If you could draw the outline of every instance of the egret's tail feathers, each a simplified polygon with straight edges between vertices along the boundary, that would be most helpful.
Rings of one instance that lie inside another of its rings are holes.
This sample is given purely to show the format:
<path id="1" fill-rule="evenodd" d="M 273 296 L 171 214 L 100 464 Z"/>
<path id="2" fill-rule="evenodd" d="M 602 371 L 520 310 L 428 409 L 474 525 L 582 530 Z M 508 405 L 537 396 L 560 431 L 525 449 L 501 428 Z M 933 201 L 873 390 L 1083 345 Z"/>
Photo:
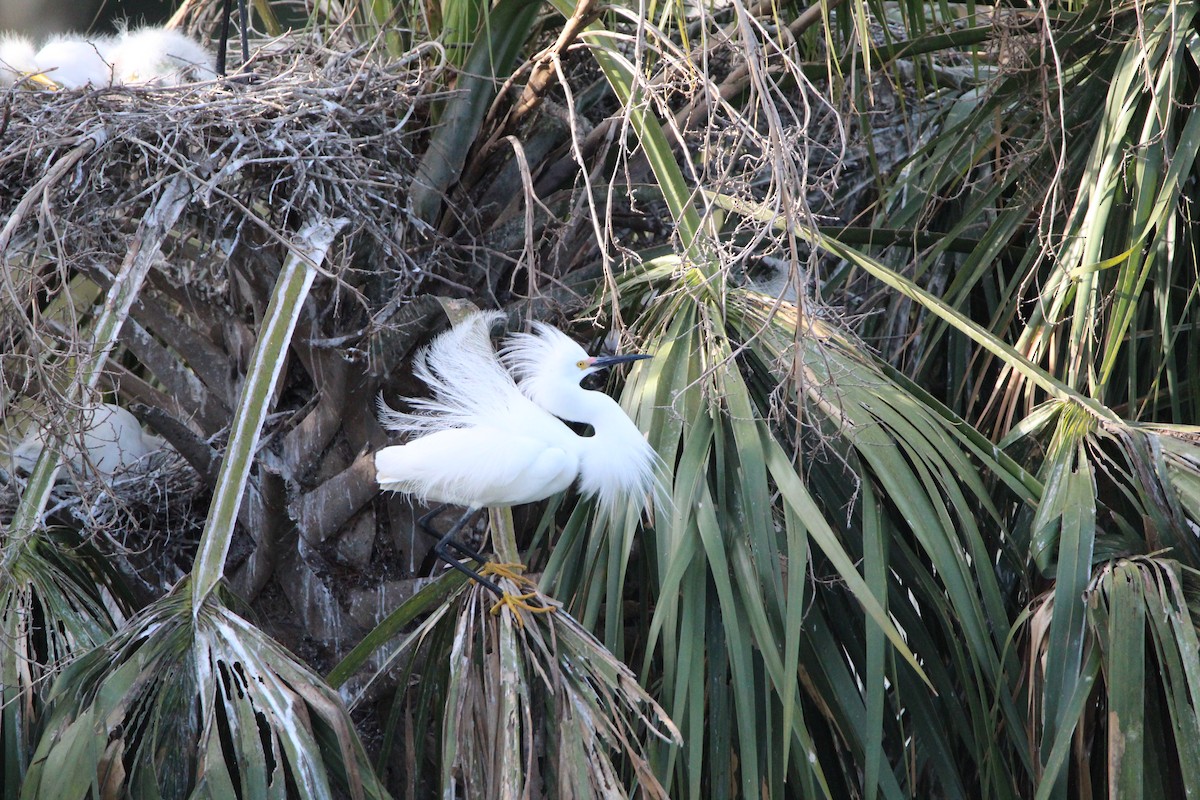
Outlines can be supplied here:
<path id="1" fill-rule="evenodd" d="M 382 490 L 393 491 L 421 495 L 421 485 L 415 478 L 416 472 L 410 458 L 402 446 L 384 448 L 375 453 L 374 461 L 376 472 L 376 482 Z"/>
<path id="2" fill-rule="evenodd" d="M 376 399 L 378 416 L 381 425 L 386 429 L 401 432 L 410 432 L 420 429 L 420 416 L 394 409 L 387 403 L 381 393 Z"/>

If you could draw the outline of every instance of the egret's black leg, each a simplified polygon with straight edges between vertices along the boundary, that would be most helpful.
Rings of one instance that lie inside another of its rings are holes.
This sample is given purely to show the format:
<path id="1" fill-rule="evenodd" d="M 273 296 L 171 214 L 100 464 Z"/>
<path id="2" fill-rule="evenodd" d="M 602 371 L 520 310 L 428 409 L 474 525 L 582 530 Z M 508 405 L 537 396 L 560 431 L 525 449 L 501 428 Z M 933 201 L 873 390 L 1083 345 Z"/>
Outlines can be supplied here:
<path id="1" fill-rule="evenodd" d="M 504 597 L 504 592 L 493 582 L 485 578 L 477 572 L 465 566 L 447 552 L 447 548 L 451 547 L 461 552 L 466 549 L 453 540 L 458 533 L 474 515 L 478 509 L 470 509 L 438 540 L 432 551 L 451 567 L 467 575 L 500 597 Z M 485 559 L 475 556 L 469 556 L 482 563 Z"/>
<path id="2" fill-rule="evenodd" d="M 450 507 L 449 504 L 442 504 L 419 518 L 416 523 L 422 531 L 436 540 L 442 540 L 442 533 L 432 526 L 432 521 Z M 463 556 L 482 563 L 487 560 L 484 556 L 453 539 L 445 544 Z M 468 512 L 468 520 L 474 512 Z"/>
<path id="3" fill-rule="evenodd" d="M 223 78 L 226 74 L 226 54 L 229 31 L 230 19 L 232 12 L 232 0 L 224 0 L 222 14 L 216 65 L 217 74 Z"/>
<path id="4" fill-rule="evenodd" d="M 240 23 L 242 64 L 245 65 L 249 60 L 248 42 L 249 22 L 246 4 L 246 0 L 238 0 L 239 4 L 239 9 Z"/>
<path id="5" fill-rule="evenodd" d="M 441 504 L 420 517 L 417 521 L 417 525 L 426 533 L 436 538 L 440 538 L 441 534 L 432 527 L 432 521 L 447 509 L 449 508 L 449 504 Z"/>
<path id="6" fill-rule="evenodd" d="M 488 560 L 487 556 L 479 553 L 469 548 L 456 540 L 452 540 L 446 543 L 446 546 L 454 550 L 462 556 L 483 563 Z"/>

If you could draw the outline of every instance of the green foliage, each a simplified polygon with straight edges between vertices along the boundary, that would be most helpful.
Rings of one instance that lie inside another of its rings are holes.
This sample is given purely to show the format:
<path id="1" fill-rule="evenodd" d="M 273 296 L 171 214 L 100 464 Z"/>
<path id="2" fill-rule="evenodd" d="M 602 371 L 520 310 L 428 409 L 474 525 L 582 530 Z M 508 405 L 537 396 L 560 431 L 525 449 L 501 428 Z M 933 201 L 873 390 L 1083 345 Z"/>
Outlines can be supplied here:
<path id="1" fill-rule="evenodd" d="M 6 797 L 16 797 L 21 790 L 45 709 L 45 686 L 78 655 L 108 641 L 116 625 L 103 601 L 103 592 L 112 591 L 120 598 L 119 584 L 98 553 L 61 531 L 44 530 L 28 540 L 17 555 L 0 571 L 0 635 L 5 645 L 0 651 L 0 684 L 3 703 L 0 709 L 0 761 L 4 768 L 3 790 Z"/>
<path id="2" fill-rule="evenodd" d="M 259 630 L 211 599 L 193 617 L 189 591 L 179 591 L 141 613 L 103 645 L 74 661 L 50 691 L 44 728 L 21 798 L 80 798 L 104 795 L 124 787 L 140 796 L 180 797 L 287 796 L 289 785 L 305 797 L 385 797 L 335 693 Z"/>
<path id="3" fill-rule="evenodd" d="M 1200 47 L 1194 4 L 1084 2 L 1027 10 L 959 4 L 849 0 L 801 8 L 730 3 L 591 4 L 457 1 L 405 4 L 376 0 L 314 11 L 314 22 L 429 67 L 400 234 L 418 268 L 432 272 L 446 253 L 470 266 L 443 279 L 466 295 L 516 305 L 524 288 L 585 310 L 655 357 L 629 371 L 621 400 L 661 456 L 660 491 L 646 516 L 633 508 L 611 517 L 569 500 L 550 504 L 527 555 L 552 615 L 492 611 L 481 590 L 451 575 L 415 592 L 333 669 L 328 682 L 368 702 L 374 687 L 399 678 L 375 764 L 403 775 L 414 794 L 705 797 L 1172 797 L 1200 790 L 1200 540 L 1200 317 L 1196 224 Z M 293 351 L 314 376 L 329 368 L 311 341 L 293 340 L 305 296 L 334 233 L 327 231 L 281 281 L 244 372 L 223 474 L 191 580 L 129 620 L 111 620 L 96 584 L 116 585 L 94 561 L 42 538 L 57 456 L 48 447 L 22 496 L 4 550 L 2 685 L 5 792 L 33 798 L 102 795 L 120 786 L 146 796 L 386 796 L 336 694 L 305 667 L 218 601 L 217 587 L 254 463 L 269 465 L 257 438 Z M 180 181 L 140 223 L 139 243 L 96 326 L 97 351 L 79 366 L 79 386 L 92 387 L 182 199 Z M 345 338 L 393 370 L 411 344 Z M 515 559 L 512 530 L 494 522 L 498 550 Z M 763 265 L 782 265 L 783 289 L 763 289 Z M 400 304 L 427 328 L 416 301 Z"/>
<path id="4" fill-rule="evenodd" d="M 1147 620 L 1177 616 L 1197 562 L 1196 447 L 1196 393 L 1179 366 L 1195 362 L 1194 316 L 1197 272 L 1190 211 L 1195 189 L 1195 115 L 1188 100 L 1196 92 L 1195 8 L 1168 2 L 1147 10 L 1097 3 L 1062 13 L 1038 34 L 1045 47 L 1020 50 L 1016 66 L 981 87 L 944 98 L 934 134 L 887 186 L 875 208 L 877 224 L 890 230 L 924 226 L 946 231 L 943 240 L 906 251 L 893 246 L 879 252 L 890 268 L 833 246 L 833 251 L 899 289 L 904 282 L 892 270 L 933 291 L 905 288 L 863 330 L 870 336 L 900 337 L 907 346 L 891 350 L 915 380 L 988 426 L 1009 453 L 1043 484 L 1031 504 L 1016 511 L 1030 588 L 1010 602 L 1011 638 L 1023 650 L 1026 684 L 1013 687 L 1014 699 L 1031 709 L 1025 724 L 1038 753 L 1034 786 L 1038 797 L 1087 796 L 1088 786 L 1105 787 L 1116 796 L 1173 796 L 1191 786 L 1190 728 L 1196 722 L 1170 653 L 1187 651 L 1195 634 L 1186 609 L 1179 628 L 1152 627 Z M 964 348 L 954 338 L 964 334 L 978 345 Z M 965 235 L 976 241 L 957 253 Z"/>
<path id="5" fill-rule="evenodd" d="M 654 613 L 641 621 L 647 632 L 629 635 L 628 621 L 606 616 L 609 645 L 620 654 L 626 640 L 645 641 L 643 672 L 663 681 L 663 696 L 690 746 L 681 754 L 664 750 L 661 762 L 690 795 L 722 796 L 765 784 L 773 794 L 792 784 L 839 797 L 860 783 L 830 744 L 843 736 L 850 751 L 873 762 L 873 789 L 889 797 L 915 794 L 920 773 L 945 786 L 965 786 L 961 754 L 996 794 L 1017 796 L 1023 757 L 1016 747 L 995 764 L 993 729 L 1022 724 L 1010 694 L 1015 662 L 1005 650 L 1009 603 L 992 568 L 998 552 L 1011 570 L 1017 558 L 1006 542 L 1003 521 L 974 465 L 981 460 L 997 471 L 1008 470 L 961 421 L 913 396 L 830 324 L 760 295 L 701 280 L 695 272 L 674 279 L 692 290 L 661 296 L 635 326 L 658 357 L 634 374 L 626 389 L 629 408 L 669 465 L 671 501 L 638 540 L 631 520 L 600 520 L 587 535 L 569 525 L 546 567 L 550 587 L 585 613 L 622 602 L 631 552 L 640 547 L 655 570 L 638 590 Z M 767 423 L 781 398 L 807 429 L 798 468 L 789 452 L 794 428 Z M 905 739 L 918 760 L 911 775 L 882 769 L 879 755 L 903 749 Z M 634 305 L 661 271 L 654 265 L 618 287 Z M 928 715 L 914 732 L 882 712 L 886 708 L 924 706 Z M 962 727 L 963 706 L 973 708 L 977 727 Z M 729 771 L 728 748 L 737 752 L 737 771 Z M 958 669 L 941 668 L 949 656 Z"/>

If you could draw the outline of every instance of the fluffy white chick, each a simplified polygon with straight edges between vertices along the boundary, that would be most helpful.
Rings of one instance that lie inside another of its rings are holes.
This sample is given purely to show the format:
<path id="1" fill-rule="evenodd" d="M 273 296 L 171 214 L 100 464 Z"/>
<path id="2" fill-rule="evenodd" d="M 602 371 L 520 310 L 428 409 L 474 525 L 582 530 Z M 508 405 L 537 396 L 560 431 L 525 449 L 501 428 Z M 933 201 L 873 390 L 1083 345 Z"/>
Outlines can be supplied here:
<path id="1" fill-rule="evenodd" d="M 35 62 L 38 70 L 55 83 L 65 89 L 75 89 L 90 85 L 100 87 L 109 85 L 112 80 L 112 68 L 107 52 L 112 45 L 112 40 L 106 37 L 87 38 L 75 35 L 61 35 L 50 38 L 35 55 Z"/>
<path id="2" fill-rule="evenodd" d="M 215 79 L 214 57 L 203 45 L 179 31 L 158 27 L 146 27 L 141 29 L 125 31 L 119 34 L 110 52 L 114 83 L 146 85 L 162 87 L 182 85 L 191 82 Z"/>
<path id="3" fill-rule="evenodd" d="M 39 74 L 36 58 L 36 50 L 32 41 L 25 37 L 14 33 L 2 33 L 0 37 L 0 88 L 6 88 L 25 80 L 47 87 L 54 87 L 53 82 Z"/>
<path id="4" fill-rule="evenodd" d="M 92 471 L 107 479 L 136 465 L 142 458 L 165 445 L 163 440 L 144 431 L 136 417 L 129 411 L 115 404 L 103 403 L 83 411 L 78 421 L 81 430 L 80 435 L 67 438 L 63 445 L 62 456 L 77 473 L 88 474 Z M 12 465 L 27 472 L 31 471 L 45 444 L 45 434 L 39 431 L 27 436 L 11 454 Z"/>

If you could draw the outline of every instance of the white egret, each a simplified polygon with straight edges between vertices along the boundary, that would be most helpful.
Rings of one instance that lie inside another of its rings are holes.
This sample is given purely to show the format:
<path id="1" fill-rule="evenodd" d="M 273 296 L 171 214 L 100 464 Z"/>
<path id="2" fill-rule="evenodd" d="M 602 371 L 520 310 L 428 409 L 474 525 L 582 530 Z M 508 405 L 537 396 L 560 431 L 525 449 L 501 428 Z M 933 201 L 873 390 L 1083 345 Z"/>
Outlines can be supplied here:
<path id="1" fill-rule="evenodd" d="M 133 466 L 146 455 L 165 446 L 163 440 L 144 431 L 133 413 L 117 405 L 104 403 L 83 410 L 77 420 L 80 431 L 79 436 L 67 436 L 62 449 L 63 458 L 79 473 L 93 472 L 106 478 L 111 478 L 116 474 Z M 46 434 L 40 431 L 28 435 L 11 453 L 14 466 L 30 472 L 45 445 Z"/>
<path id="2" fill-rule="evenodd" d="M 38 51 L 35 60 L 38 70 L 55 83 L 66 89 L 82 88 L 89 85 L 97 87 L 108 86 L 112 81 L 112 66 L 109 60 L 108 53 L 113 41 L 107 37 L 86 38 L 72 35 L 61 35 L 50 38 Z"/>
<path id="3" fill-rule="evenodd" d="M 113 82 L 117 84 L 140 84 L 163 87 L 181 85 L 189 82 L 215 79 L 214 56 L 199 42 L 176 30 L 159 27 L 147 27 L 120 32 L 105 54 L 113 67 Z"/>
<path id="4" fill-rule="evenodd" d="M 578 477 L 580 490 L 611 509 L 628 500 L 643 502 L 654 483 L 655 453 L 622 408 L 606 394 L 581 388 L 580 379 L 607 366 L 650 357 L 639 354 L 593 358 L 565 334 L 548 325 L 535 323 L 533 333 L 509 336 L 500 362 L 490 340 L 490 331 L 502 313 L 474 313 L 436 339 L 415 358 L 414 374 L 432 389 L 432 398 L 408 398 L 415 413 L 399 413 L 380 403 L 385 426 L 416 436 L 406 444 L 382 448 L 374 458 L 380 488 L 403 492 L 422 500 L 443 504 L 419 521 L 429 533 L 428 523 L 450 503 L 469 509 L 438 541 L 433 552 L 451 566 L 505 597 L 497 586 L 447 554 L 447 547 L 477 560 L 483 560 L 453 539 L 478 508 L 511 506 L 545 499 L 570 487 Z M 592 425 L 593 436 L 578 436 L 561 419 Z M 516 372 L 519 384 L 504 365 Z"/>
<path id="5" fill-rule="evenodd" d="M 36 49 L 30 40 L 17 34 L 5 33 L 0 35 L 0 88 L 6 88 L 27 80 L 48 87 L 55 87 L 54 83 L 40 74 L 36 59 Z"/>

